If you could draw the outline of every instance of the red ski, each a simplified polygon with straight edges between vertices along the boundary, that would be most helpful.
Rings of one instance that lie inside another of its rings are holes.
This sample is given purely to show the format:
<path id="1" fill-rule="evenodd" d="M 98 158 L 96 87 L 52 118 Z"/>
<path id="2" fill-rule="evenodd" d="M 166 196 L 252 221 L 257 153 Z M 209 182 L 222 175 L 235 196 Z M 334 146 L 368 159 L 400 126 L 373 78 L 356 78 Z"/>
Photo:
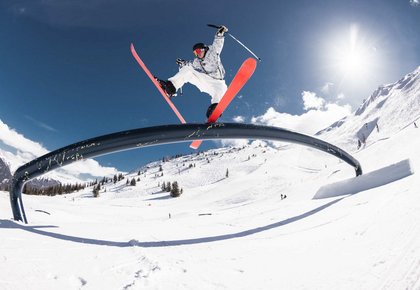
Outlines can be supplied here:
<path id="1" fill-rule="evenodd" d="M 221 100 L 216 107 L 208 119 L 207 123 L 215 123 L 220 116 L 237 94 L 253 74 L 256 68 L 257 63 L 256 59 L 252 58 L 247 58 L 241 66 L 228 88 Z M 190 148 L 194 149 L 198 149 L 202 142 L 202 140 L 196 140 L 191 143 Z"/>
<path id="2" fill-rule="evenodd" d="M 133 44 L 131 42 L 130 49 L 134 57 L 138 63 L 142 68 L 157 88 L 169 105 L 175 113 L 181 122 L 181 123 L 185 124 L 186 122 L 180 113 L 172 102 L 168 96 L 163 90 L 157 81 L 153 76 L 139 56 L 136 52 Z"/>

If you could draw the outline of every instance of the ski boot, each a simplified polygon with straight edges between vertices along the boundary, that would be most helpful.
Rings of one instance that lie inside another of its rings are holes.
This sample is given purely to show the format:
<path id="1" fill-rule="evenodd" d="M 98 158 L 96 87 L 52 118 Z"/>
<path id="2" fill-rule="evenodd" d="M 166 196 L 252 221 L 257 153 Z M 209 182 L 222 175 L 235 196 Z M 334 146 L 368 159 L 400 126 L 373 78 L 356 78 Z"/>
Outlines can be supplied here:
<path id="1" fill-rule="evenodd" d="M 168 81 L 161 80 L 155 77 L 155 78 L 158 82 L 161 87 L 165 92 L 167 94 L 169 98 L 172 98 L 176 96 L 176 89 L 171 81 L 168 80 Z"/>
<path id="2" fill-rule="evenodd" d="M 218 104 L 219 103 L 214 103 L 210 105 L 207 110 L 206 114 L 207 118 L 209 118 L 215 109 Z"/>

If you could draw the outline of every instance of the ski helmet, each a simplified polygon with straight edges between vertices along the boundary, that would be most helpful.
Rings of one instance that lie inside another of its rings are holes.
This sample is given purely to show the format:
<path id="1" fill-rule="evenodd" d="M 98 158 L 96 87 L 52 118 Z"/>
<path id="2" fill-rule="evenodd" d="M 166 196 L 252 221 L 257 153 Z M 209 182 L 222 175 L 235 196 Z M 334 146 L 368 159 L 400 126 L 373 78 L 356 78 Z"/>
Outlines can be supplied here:
<path id="1" fill-rule="evenodd" d="M 203 43 L 196 43 L 193 47 L 193 51 L 197 49 L 205 49 L 208 47 Z"/>

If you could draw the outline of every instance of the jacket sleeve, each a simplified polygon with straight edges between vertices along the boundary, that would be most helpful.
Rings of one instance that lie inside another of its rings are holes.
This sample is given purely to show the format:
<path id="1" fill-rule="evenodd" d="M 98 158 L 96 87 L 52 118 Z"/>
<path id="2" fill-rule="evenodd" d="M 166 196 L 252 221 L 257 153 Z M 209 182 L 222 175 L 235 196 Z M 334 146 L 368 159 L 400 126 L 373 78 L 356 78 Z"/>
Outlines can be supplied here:
<path id="1" fill-rule="evenodd" d="M 225 37 L 223 36 L 219 36 L 216 34 L 213 42 L 212 47 L 217 54 L 221 54 L 222 48 L 223 50 L 224 41 Z"/>

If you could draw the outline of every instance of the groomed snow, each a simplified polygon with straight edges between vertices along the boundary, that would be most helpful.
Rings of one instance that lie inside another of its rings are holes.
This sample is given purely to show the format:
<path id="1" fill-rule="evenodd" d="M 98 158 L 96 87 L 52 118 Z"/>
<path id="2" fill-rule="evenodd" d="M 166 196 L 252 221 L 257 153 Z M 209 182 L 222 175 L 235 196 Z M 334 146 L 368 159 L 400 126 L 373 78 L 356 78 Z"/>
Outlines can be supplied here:
<path id="1" fill-rule="evenodd" d="M 0 259 L 2 266 L 0 273 L 0 289 L 418 289 L 420 285 L 420 210 L 419 179 L 414 175 L 348 196 L 315 200 L 311 197 L 324 185 L 355 176 L 353 168 L 324 153 L 291 144 L 279 150 L 250 146 L 240 150 L 226 149 L 207 153 L 189 160 L 183 157 L 163 164 L 164 177 L 155 177 L 159 170 L 157 164 L 142 175 L 136 187 L 124 187 L 126 179 L 119 184 L 110 184 L 97 200 L 87 191 L 65 196 L 49 197 L 24 196 L 29 225 L 12 221 L 8 193 L 0 192 Z M 413 127 L 385 140 L 380 141 L 356 154 L 366 173 L 406 159 L 410 159 L 414 172 L 420 163 L 420 130 Z M 179 198 L 169 198 L 167 193 L 160 192 L 156 184 L 162 180 L 179 182 L 185 193 Z M 185 164 L 196 163 L 195 167 L 181 171 Z M 229 167 L 229 178 L 224 176 Z"/>
<path id="2" fill-rule="evenodd" d="M 152 163 L 139 177 L 135 171 L 126 177 L 140 179 L 136 186 L 126 186 L 126 180 L 105 185 L 98 198 L 93 198 L 91 189 L 69 195 L 52 197 L 23 195 L 29 225 L 13 221 L 8 192 L 0 192 L 0 289 L 257 289 L 420 289 L 420 180 L 417 176 L 420 163 L 420 129 L 412 124 L 419 112 L 419 78 L 417 69 L 417 77 L 406 77 L 371 99 L 362 112 L 347 119 L 341 126 L 327 130 L 321 137 L 337 145 L 343 146 L 360 161 L 366 176 L 358 180 L 353 168 L 326 153 L 296 145 L 283 144 L 277 149 L 255 145 L 235 149 L 227 148 L 210 151 L 199 155 L 185 156 L 163 163 L 160 171 L 160 162 Z M 157 186 L 163 182 L 178 181 L 184 192 L 179 198 L 171 198 Z M 369 133 L 365 144 L 356 151 L 355 133 Z M 328 188 L 323 199 L 312 199 L 321 187 Z M 351 194 L 335 196 L 345 188 L 351 189 Z M 380 131 L 368 127 L 375 123 L 380 125 Z M 404 109 L 405 100 L 409 100 L 409 110 Z"/>

